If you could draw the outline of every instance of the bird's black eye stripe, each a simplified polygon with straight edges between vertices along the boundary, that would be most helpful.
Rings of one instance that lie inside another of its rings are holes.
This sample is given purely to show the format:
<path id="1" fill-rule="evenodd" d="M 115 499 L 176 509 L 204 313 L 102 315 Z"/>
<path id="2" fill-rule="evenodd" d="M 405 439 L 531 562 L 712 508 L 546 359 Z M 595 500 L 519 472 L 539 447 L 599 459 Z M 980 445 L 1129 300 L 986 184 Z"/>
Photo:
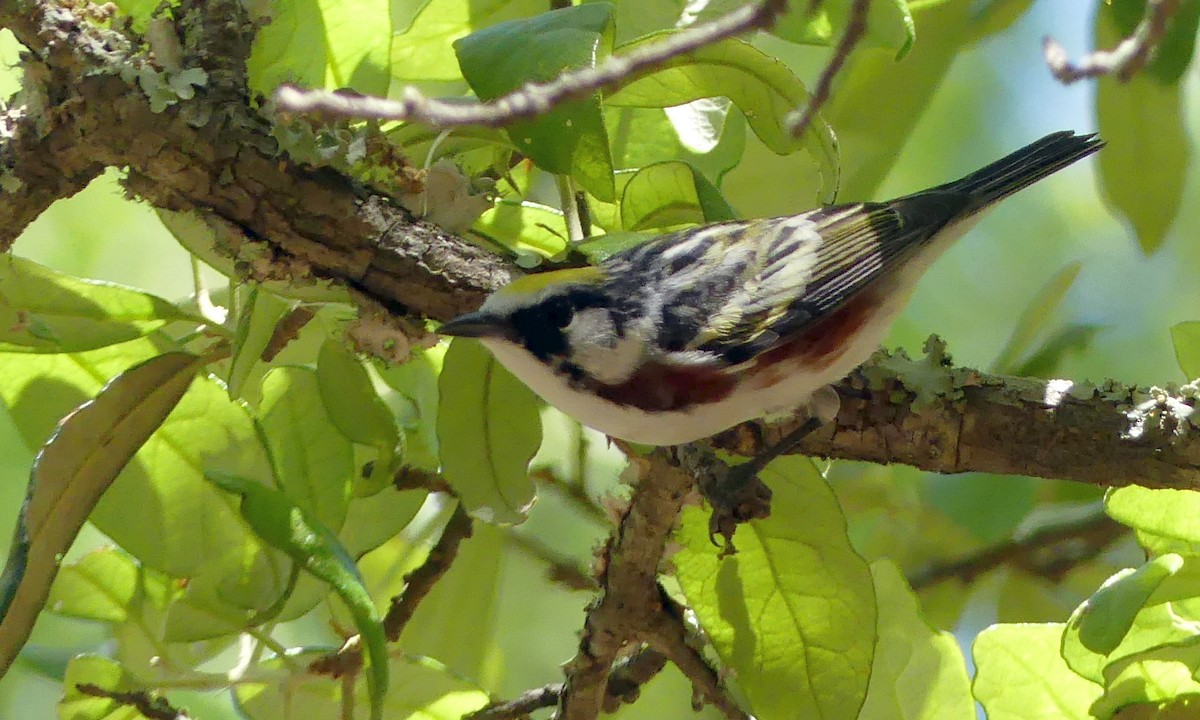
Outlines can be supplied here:
<path id="1" fill-rule="evenodd" d="M 568 298 L 564 297 L 558 297 L 550 299 L 546 302 L 543 310 L 548 322 L 553 326 L 559 328 L 565 328 L 570 324 L 574 316 L 575 310 Z"/>

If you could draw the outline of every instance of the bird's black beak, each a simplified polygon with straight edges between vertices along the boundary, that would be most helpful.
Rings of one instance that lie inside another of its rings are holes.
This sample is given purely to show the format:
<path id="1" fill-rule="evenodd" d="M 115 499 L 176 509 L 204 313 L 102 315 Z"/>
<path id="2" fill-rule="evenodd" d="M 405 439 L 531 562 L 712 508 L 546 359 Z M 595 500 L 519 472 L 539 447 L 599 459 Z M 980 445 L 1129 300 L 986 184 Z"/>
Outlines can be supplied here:
<path id="1" fill-rule="evenodd" d="M 481 338 L 510 338 L 513 334 L 511 325 L 501 317 L 483 312 L 475 312 L 462 315 L 444 324 L 437 330 L 438 334 L 456 337 Z"/>

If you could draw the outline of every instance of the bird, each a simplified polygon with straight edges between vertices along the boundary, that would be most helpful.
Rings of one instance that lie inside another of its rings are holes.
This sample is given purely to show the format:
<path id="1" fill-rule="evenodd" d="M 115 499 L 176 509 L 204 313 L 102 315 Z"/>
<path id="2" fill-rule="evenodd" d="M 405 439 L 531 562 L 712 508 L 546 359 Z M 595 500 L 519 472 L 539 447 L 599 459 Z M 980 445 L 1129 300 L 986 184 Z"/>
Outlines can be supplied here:
<path id="1" fill-rule="evenodd" d="M 1095 135 L 1061 131 L 1044 137 L 956 181 L 884 202 L 865 202 L 828 206 L 795 215 L 718 223 L 664 234 L 612 255 L 593 266 L 555 270 L 523 276 L 491 294 L 480 308 L 441 325 L 440 335 L 478 340 L 514 375 L 553 406 L 587 426 L 618 439 L 650 445 L 677 445 L 709 437 L 743 422 L 802 409 L 824 388 L 846 376 L 874 353 L 926 270 L 995 203 L 1099 150 L 1105 144 Z"/>

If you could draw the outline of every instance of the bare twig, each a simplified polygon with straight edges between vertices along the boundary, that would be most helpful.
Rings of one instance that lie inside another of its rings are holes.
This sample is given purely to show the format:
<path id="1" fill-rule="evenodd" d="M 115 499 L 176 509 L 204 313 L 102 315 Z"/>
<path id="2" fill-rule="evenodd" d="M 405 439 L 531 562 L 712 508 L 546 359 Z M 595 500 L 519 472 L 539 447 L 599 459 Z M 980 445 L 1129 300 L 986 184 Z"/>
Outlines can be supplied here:
<path id="1" fill-rule="evenodd" d="M 648 642 L 670 660 L 692 683 L 695 696 L 711 704 L 729 720 L 748 720 L 749 716 L 733 702 L 724 689 L 720 677 L 689 639 L 688 629 L 682 619 L 685 609 L 678 605 L 663 591 L 664 608 L 669 608 L 660 614 Z"/>
<path id="2" fill-rule="evenodd" d="M 594 591 L 598 589 L 597 581 L 583 568 L 571 559 L 559 553 L 541 541 L 527 534 L 510 529 L 507 533 L 508 540 L 531 556 L 540 560 L 548 565 L 548 576 L 550 580 L 572 590 L 583 591 Z"/>
<path id="3" fill-rule="evenodd" d="M 184 712 L 176 709 L 170 705 L 165 698 L 153 695 L 146 691 L 126 691 L 108 690 L 91 683 L 79 683 L 75 687 L 81 694 L 101 698 L 106 698 L 124 706 L 131 707 L 144 717 L 150 720 L 188 720 L 189 716 Z"/>
<path id="4" fill-rule="evenodd" d="M 1101 512 L 1083 519 L 1039 529 L 1022 538 L 991 547 L 956 561 L 930 567 L 912 576 L 909 581 L 913 589 L 922 589 L 951 578 L 970 583 L 980 575 L 1005 565 L 1015 566 L 1031 574 L 1057 581 L 1066 572 L 1080 563 L 1093 558 L 1130 530 Z"/>
<path id="5" fill-rule="evenodd" d="M 632 655 L 619 661 L 614 665 L 608 680 L 609 695 L 604 704 L 605 712 L 614 712 L 619 706 L 636 700 L 641 687 L 666 666 L 667 658 L 652 648 L 643 648 Z M 463 720 L 514 720 L 525 716 L 533 711 L 558 705 L 564 685 L 557 683 L 529 690 L 513 700 L 493 704 L 466 716 Z"/>
<path id="6" fill-rule="evenodd" d="M 829 99 L 833 81 L 840 70 L 865 33 L 867 26 L 867 16 L 870 0 L 855 0 L 851 6 L 847 25 L 825 68 L 809 101 L 802 111 L 794 111 L 788 116 L 787 127 L 793 137 L 800 137 L 805 133 L 821 108 Z"/>
<path id="7" fill-rule="evenodd" d="M 545 83 L 530 83 L 519 89 L 485 103 L 460 100 L 431 99 L 412 86 L 401 89 L 399 101 L 318 91 L 305 91 L 289 86 L 280 87 L 275 94 L 276 107 L 281 111 L 293 113 L 320 113 L 339 116 L 420 122 L 440 129 L 468 125 L 499 127 L 518 119 L 544 114 L 561 102 L 621 84 L 671 59 L 724 39 L 755 29 L 769 29 L 787 6 L 786 0 L 763 0 L 738 8 L 711 21 L 681 30 L 662 42 L 650 44 L 621 55 L 614 55 L 598 65 L 564 73 Z"/>
<path id="8" fill-rule="evenodd" d="M 1112 50 L 1097 50 L 1081 59 L 1077 64 L 1071 62 L 1065 49 L 1052 37 L 1046 36 L 1043 41 L 1045 61 L 1054 77 L 1064 84 L 1069 84 L 1081 79 L 1112 75 L 1122 82 L 1126 82 L 1147 64 L 1163 37 L 1171 19 L 1181 7 L 1183 0 L 1147 0 L 1143 17 L 1130 36 L 1124 39 Z"/>
<path id="9" fill-rule="evenodd" d="M 438 541 L 422 565 L 406 576 L 406 586 L 403 592 L 392 599 L 390 607 L 383 621 L 384 632 L 390 641 L 397 641 L 419 604 L 448 569 L 456 556 L 460 543 L 472 534 L 472 521 L 460 504 L 455 510 Z"/>

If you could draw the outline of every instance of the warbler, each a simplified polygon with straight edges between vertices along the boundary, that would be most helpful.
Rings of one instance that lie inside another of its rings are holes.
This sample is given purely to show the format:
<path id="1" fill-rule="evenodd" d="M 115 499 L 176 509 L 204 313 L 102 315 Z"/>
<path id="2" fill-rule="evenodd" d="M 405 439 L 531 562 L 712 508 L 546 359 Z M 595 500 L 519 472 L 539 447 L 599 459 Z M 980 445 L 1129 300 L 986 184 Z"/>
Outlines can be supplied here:
<path id="1" fill-rule="evenodd" d="M 653 445 L 674 445 L 710 436 L 741 422 L 802 407 L 818 390 L 840 379 L 871 356 L 931 263 L 998 201 L 1102 148 L 1099 138 L 1063 131 L 1047 136 L 959 180 L 890 201 L 830 206 L 791 216 L 721 223 L 669 233 L 615 254 L 593 267 L 552 271 L 522 277 L 492 294 L 479 310 L 442 325 L 440 334 L 479 339 L 509 371 L 552 405 L 590 427 L 617 438 Z"/>

